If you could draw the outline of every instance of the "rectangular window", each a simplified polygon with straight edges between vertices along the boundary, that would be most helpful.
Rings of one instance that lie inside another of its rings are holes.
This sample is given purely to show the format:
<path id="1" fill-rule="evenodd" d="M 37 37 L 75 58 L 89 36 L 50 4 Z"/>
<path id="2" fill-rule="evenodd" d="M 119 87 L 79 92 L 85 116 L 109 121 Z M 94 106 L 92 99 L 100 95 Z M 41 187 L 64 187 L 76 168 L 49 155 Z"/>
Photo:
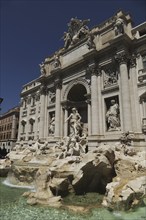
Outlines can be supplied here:
<path id="1" fill-rule="evenodd" d="M 25 124 L 22 124 L 22 133 L 25 133 Z"/>

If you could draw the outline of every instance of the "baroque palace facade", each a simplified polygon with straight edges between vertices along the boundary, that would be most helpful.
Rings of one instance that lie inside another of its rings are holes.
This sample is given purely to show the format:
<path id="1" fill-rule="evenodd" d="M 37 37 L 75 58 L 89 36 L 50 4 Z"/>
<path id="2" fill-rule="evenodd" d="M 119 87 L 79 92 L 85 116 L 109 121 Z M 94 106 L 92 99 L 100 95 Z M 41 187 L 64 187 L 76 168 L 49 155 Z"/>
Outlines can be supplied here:
<path id="1" fill-rule="evenodd" d="M 10 152 L 13 147 L 14 147 L 17 140 L 18 134 L 19 116 L 19 107 L 14 107 L 7 112 L 0 116 L 0 158 L 4 156 L 9 152 Z"/>
<path id="2" fill-rule="evenodd" d="M 45 59 L 40 65 L 40 77 L 23 86 L 21 94 L 21 104 L 20 111 L 19 130 L 17 144 L 23 146 L 30 146 L 38 140 L 42 141 L 47 141 L 51 145 L 70 134 L 68 116 L 71 114 L 72 108 L 76 108 L 81 118 L 82 133 L 87 134 L 88 144 L 89 147 L 96 147 L 100 142 L 110 143 L 119 141 L 122 134 L 128 131 L 132 135 L 133 145 L 138 146 L 145 146 L 146 122 L 146 28 L 146 22 L 143 23 L 133 28 L 130 15 L 120 11 L 101 24 L 90 29 L 88 27 L 89 20 L 80 20 L 77 18 L 72 18 L 68 25 L 68 31 L 64 33 L 64 47 L 60 49 L 51 56 Z"/>

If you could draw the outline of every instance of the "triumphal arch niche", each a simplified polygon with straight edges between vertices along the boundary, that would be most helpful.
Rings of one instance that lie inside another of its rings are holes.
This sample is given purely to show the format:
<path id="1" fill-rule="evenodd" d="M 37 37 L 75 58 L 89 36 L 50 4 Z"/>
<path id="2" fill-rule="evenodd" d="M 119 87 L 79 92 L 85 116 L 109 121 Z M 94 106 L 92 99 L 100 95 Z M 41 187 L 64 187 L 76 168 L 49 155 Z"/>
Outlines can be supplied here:
<path id="1" fill-rule="evenodd" d="M 129 132 L 132 136 L 133 144 L 143 145 L 145 138 L 145 134 L 142 123 L 145 121 L 145 114 L 144 110 L 145 101 L 139 102 L 140 97 L 144 97 L 145 77 L 144 71 L 140 72 L 143 53 L 146 49 L 140 35 L 138 39 L 136 34 L 139 29 L 133 29 L 130 15 L 119 11 L 115 15 L 99 25 L 89 29 L 89 19 L 81 20 L 76 17 L 71 19 L 67 26 L 67 31 L 63 33 L 64 46 L 49 57 L 44 60 L 40 65 L 40 77 L 24 86 L 23 90 L 21 94 L 22 99 L 19 135 L 19 141 L 25 142 L 30 141 L 35 142 L 38 138 L 41 140 L 46 140 L 51 143 L 68 136 L 77 135 L 82 136 L 86 135 L 89 147 L 96 147 L 101 142 L 116 142 L 120 140 L 121 135 L 125 132 Z M 25 120 L 25 126 L 21 123 Z M 139 45 L 135 43 L 139 41 Z M 139 81 L 143 76 L 143 80 Z"/>
<path id="2" fill-rule="evenodd" d="M 79 78 L 74 80 L 69 83 L 65 90 L 62 104 L 66 110 L 67 110 L 69 115 L 71 114 L 72 108 L 76 108 L 79 113 L 80 113 L 81 117 L 81 122 L 82 128 L 88 135 L 88 103 L 88 94 L 90 94 L 90 87 L 87 80 L 86 80 L 82 78 Z M 69 135 L 70 132 L 68 127 L 67 132 L 65 135 Z"/>

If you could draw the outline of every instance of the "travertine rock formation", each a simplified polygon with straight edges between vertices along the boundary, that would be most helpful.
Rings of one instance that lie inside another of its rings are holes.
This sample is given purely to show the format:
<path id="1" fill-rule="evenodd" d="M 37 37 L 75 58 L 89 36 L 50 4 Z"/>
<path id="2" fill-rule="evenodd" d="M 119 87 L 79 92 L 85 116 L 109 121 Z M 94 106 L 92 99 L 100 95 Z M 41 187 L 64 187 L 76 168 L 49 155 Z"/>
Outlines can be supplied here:
<path id="1" fill-rule="evenodd" d="M 9 157 L 13 159 L 11 177 L 17 181 L 14 182 L 20 185 L 33 184 L 35 187 L 36 192 L 29 192 L 24 195 L 28 197 L 28 204 L 43 204 L 53 206 L 61 206 L 61 198 L 72 192 L 76 194 L 84 194 L 88 192 L 96 192 L 105 194 L 102 205 L 110 208 L 119 207 L 123 209 L 128 209 L 141 203 L 144 195 L 144 188 L 146 184 L 145 179 L 146 166 L 145 161 L 145 152 L 137 151 L 132 147 L 118 143 L 113 146 L 102 144 L 98 147 L 90 151 L 85 153 L 85 147 L 80 145 L 80 141 L 69 140 L 65 140 L 58 143 L 52 148 L 44 147 L 46 148 L 39 148 L 33 151 L 29 160 L 25 159 L 29 157 L 30 150 L 20 151 L 22 150 L 16 151 L 10 153 Z M 74 150 L 78 149 L 78 155 Z M 20 155 L 20 161 L 18 156 L 18 155 Z"/>

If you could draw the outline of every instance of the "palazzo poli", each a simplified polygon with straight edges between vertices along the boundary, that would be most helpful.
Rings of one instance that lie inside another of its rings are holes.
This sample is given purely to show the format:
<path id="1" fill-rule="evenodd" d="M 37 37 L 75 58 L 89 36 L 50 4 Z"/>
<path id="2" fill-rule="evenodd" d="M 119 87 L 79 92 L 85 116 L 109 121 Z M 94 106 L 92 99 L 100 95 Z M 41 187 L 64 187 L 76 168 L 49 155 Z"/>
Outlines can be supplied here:
<path id="1" fill-rule="evenodd" d="M 66 27 L 67 31 L 64 34 L 64 47 L 55 52 L 52 56 L 46 58 L 40 65 L 40 77 L 23 86 L 21 94 L 21 101 L 19 127 L 17 146 L 31 146 L 38 140 L 42 142 L 46 142 L 51 146 L 58 141 L 68 136 L 74 136 L 86 137 L 88 141 L 88 148 L 96 147 L 101 143 L 115 143 L 121 138 L 122 134 L 130 134 L 132 139 L 132 146 L 144 146 L 146 137 L 146 43 L 146 22 L 132 28 L 132 23 L 131 16 L 121 11 L 119 11 L 112 17 L 89 30 L 88 25 L 91 20 L 81 20 L 77 18 L 72 18 Z"/>

